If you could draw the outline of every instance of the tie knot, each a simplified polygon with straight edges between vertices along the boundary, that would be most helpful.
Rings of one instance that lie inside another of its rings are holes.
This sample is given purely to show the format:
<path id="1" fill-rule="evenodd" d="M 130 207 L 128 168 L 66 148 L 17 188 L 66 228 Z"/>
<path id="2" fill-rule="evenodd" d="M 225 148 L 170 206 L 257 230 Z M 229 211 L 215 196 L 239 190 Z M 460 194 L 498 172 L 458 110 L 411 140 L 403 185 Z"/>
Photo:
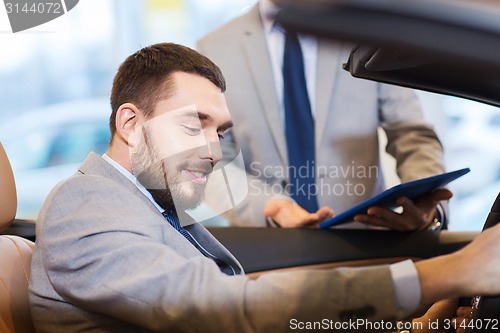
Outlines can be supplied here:
<path id="1" fill-rule="evenodd" d="M 291 28 L 286 28 L 277 21 L 275 21 L 273 26 L 274 26 L 275 29 L 282 33 L 285 37 L 290 38 L 298 39 L 298 36 L 297 31 Z"/>
<path id="2" fill-rule="evenodd" d="M 286 29 L 277 21 L 274 21 L 273 26 L 274 28 L 284 34 L 286 33 Z"/>

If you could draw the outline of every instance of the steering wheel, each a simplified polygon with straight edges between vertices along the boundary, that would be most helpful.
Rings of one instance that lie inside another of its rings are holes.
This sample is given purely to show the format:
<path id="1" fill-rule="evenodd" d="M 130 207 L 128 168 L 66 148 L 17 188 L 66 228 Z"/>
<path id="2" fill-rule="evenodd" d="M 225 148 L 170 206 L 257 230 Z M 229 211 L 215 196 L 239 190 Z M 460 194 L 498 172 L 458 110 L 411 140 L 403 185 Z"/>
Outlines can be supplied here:
<path id="1" fill-rule="evenodd" d="M 469 318 L 469 323 L 465 331 L 467 333 L 492 332 L 500 332 L 500 296 L 488 297 L 477 296 L 472 299 L 472 312 Z M 500 194 L 499 192 L 483 227 L 483 231 L 488 228 L 491 227 L 500 222 Z"/>

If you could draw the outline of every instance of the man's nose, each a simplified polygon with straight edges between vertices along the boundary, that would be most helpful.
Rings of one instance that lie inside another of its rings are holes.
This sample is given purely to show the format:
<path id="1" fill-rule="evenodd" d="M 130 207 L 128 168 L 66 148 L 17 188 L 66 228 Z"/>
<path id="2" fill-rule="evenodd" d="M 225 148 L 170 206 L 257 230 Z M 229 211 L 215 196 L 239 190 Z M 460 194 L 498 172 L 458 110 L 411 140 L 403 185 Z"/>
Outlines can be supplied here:
<path id="1" fill-rule="evenodd" d="M 204 148 L 202 154 L 203 154 L 202 158 L 206 158 L 211 160 L 213 164 L 217 163 L 218 162 L 222 159 L 222 152 L 220 143 L 218 140 L 216 141 L 207 142 L 207 144 Z"/>

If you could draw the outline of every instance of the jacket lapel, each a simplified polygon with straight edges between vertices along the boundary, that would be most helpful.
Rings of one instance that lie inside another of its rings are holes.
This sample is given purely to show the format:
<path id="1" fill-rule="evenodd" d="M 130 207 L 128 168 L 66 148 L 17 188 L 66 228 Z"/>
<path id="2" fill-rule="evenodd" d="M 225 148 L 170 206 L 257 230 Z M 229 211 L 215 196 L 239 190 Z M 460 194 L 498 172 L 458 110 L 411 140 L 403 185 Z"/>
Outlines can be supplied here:
<path id="1" fill-rule="evenodd" d="M 338 71 L 341 70 L 341 64 L 339 44 L 323 39 L 318 39 L 318 52 L 316 84 L 316 115 L 315 119 L 316 125 L 315 127 L 316 131 L 315 137 L 316 145 L 316 151 L 319 151 L 319 146 L 322 140 L 327 124 L 327 120 L 333 94 L 334 84 Z"/>
<path id="2" fill-rule="evenodd" d="M 281 161 L 287 161 L 287 153 L 285 140 L 283 135 L 284 131 L 279 108 L 279 104 L 274 83 L 273 72 L 266 41 L 257 4 L 251 10 L 248 23 L 243 31 L 246 41 L 243 45 L 245 58 L 245 61 L 250 69 L 253 83 L 259 93 L 260 103 L 260 109 L 266 119 L 266 123 L 271 133 Z"/>
<path id="3" fill-rule="evenodd" d="M 86 159 L 79 168 L 79 172 L 83 174 L 89 174 L 101 176 L 111 179 L 117 182 L 138 196 L 155 214 L 158 213 L 158 210 L 148 198 L 139 190 L 135 184 L 134 184 L 116 169 L 95 152 L 91 152 Z"/>

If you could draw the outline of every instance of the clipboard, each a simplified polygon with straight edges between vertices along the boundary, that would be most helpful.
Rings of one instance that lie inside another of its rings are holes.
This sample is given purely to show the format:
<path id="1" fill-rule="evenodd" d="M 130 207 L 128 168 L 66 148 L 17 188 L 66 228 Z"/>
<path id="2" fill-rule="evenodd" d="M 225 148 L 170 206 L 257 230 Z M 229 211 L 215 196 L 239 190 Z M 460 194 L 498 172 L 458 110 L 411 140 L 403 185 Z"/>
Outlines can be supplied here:
<path id="1" fill-rule="evenodd" d="M 399 184 L 384 191 L 341 213 L 327 220 L 320 224 L 320 228 L 327 228 L 339 225 L 353 221 L 354 216 L 360 214 L 366 214 L 369 207 L 378 206 L 385 207 L 391 209 L 398 207 L 395 203 L 397 198 L 405 196 L 412 200 L 432 192 L 433 191 L 442 187 L 445 185 L 470 172 L 470 167 L 457 170 L 421 179 Z"/>

